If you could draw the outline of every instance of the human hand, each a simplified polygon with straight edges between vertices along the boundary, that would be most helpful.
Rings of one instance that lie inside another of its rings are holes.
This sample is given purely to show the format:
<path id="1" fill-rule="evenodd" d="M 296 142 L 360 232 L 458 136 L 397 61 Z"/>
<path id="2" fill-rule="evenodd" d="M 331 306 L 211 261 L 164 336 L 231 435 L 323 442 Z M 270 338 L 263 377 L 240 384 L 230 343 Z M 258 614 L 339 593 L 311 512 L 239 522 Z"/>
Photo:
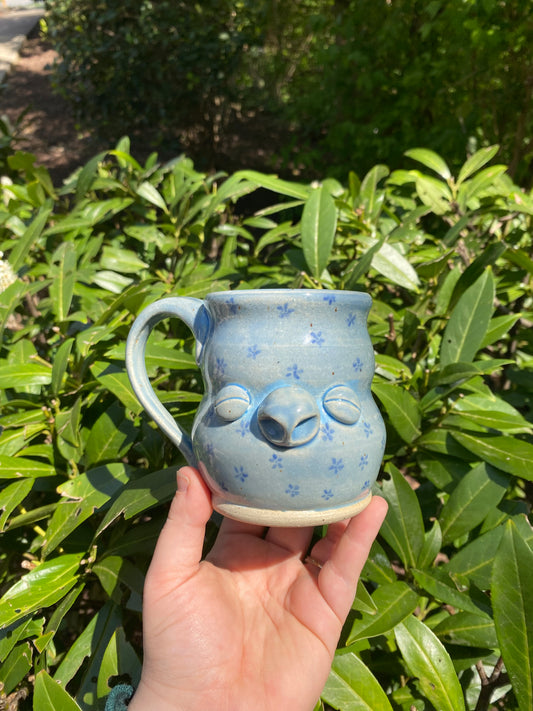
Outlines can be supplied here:
<path id="1" fill-rule="evenodd" d="M 212 512 L 210 492 L 195 468 L 186 467 L 178 473 L 178 489 L 157 544 L 145 584 L 143 609 L 144 659 L 141 682 L 129 706 L 129 711 L 208 711 L 311 711 L 326 682 L 341 629 L 353 602 L 359 575 L 386 513 L 386 502 L 378 496 L 354 519 L 329 525 L 327 535 L 315 544 L 306 559 L 313 528 L 265 528 L 224 518 L 217 540 L 207 558 L 201 562 L 205 526 Z"/>

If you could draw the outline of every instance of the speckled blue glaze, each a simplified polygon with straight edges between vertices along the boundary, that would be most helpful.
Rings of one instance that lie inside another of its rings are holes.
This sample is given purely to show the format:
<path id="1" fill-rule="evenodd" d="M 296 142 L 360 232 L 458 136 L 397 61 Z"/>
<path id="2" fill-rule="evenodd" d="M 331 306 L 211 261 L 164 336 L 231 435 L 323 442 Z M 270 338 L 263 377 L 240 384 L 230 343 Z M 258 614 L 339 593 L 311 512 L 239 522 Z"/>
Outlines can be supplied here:
<path id="1" fill-rule="evenodd" d="M 203 300 L 181 297 L 163 299 L 146 308 L 134 323 L 127 341 L 126 362 L 131 383 L 142 405 L 193 465 L 198 466 L 213 493 L 214 508 L 234 518 L 270 525 L 312 525 L 340 520 L 359 511 L 370 499 L 370 490 L 380 469 L 385 443 L 385 425 L 369 390 L 374 371 L 374 355 L 366 324 L 372 300 L 366 293 L 340 291 L 267 289 L 211 293 Z M 197 339 L 196 357 L 204 379 L 205 393 L 194 422 L 191 436 L 183 432 L 154 394 L 146 374 L 144 355 L 146 340 L 155 323 L 169 316 L 178 317 L 188 324 Z"/>

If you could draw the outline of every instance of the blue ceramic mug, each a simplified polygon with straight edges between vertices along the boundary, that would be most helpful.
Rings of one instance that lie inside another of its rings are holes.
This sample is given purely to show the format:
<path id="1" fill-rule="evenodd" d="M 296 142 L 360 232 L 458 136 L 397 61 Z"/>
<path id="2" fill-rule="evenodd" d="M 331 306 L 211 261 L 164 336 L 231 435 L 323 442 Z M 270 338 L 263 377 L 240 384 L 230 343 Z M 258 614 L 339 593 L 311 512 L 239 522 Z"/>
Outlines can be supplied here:
<path id="1" fill-rule="evenodd" d="M 212 492 L 214 509 L 234 519 L 270 526 L 297 526 L 318 525 L 348 518 L 360 512 L 370 502 L 372 485 L 378 474 L 385 446 L 385 425 L 369 390 L 374 371 L 374 355 L 366 324 L 372 300 L 366 293 L 323 290 L 264 289 L 227 291 L 208 294 L 204 300 L 187 297 L 170 297 L 157 301 L 145 309 L 134 322 L 127 341 L 126 365 L 133 389 L 142 405 L 190 463 L 198 467 Z M 156 322 L 169 317 L 179 317 L 192 331 L 196 340 L 196 360 L 202 371 L 205 392 L 189 436 L 177 423 L 155 395 L 148 378 L 144 358 L 147 339 Z"/>

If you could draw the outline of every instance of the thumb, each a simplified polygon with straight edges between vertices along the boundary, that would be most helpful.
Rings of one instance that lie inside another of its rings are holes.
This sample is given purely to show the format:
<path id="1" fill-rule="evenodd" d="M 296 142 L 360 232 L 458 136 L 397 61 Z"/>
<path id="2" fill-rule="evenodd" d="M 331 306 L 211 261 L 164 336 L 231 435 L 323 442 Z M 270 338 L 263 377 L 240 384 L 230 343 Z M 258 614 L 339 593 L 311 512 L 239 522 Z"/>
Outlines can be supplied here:
<path id="1" fill-rule="evenodd" d="M 174 585 L 190 577 L 197 569 L 201 559 L 206 525 L 212 513 L 211 496 L 209 489 L 196 469 L 188 466 L 179 470 L 177 474 L 177 490 L 171 504 L 167 519 L 158 539 L 150 568 L 150 576 L 158 580 L 163 580 L 167 575 Z"/>

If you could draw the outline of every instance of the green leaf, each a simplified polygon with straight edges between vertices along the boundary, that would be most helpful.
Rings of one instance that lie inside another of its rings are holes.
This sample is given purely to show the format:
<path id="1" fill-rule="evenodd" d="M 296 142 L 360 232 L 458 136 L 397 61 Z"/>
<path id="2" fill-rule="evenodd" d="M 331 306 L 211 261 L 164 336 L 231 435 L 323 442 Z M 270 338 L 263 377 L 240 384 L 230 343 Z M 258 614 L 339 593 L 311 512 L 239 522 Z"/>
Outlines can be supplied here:
<path id="1" fill-rule="evenodd" d="M 124 369 L 112 364 L 100 361 L 97 361 L 90 366 L 91 371 L 98 381 L 113 394 L 131 411 L 136 414 L 140 414 L 142 407 L 133 392 L 127 373 Z"/>
<path id="2" fill-rule="evenodd" d="M 0 666 L 0 692 L 4 695 L 9 695 L 24 678 L 30 670 L 32 666 L 32 648 L 29 642 L 25 642 L 14 647 L 14 648 Z"/>
<path id="3" fill-rule="evenodd" d="M 389 417 L 391 423 L 400 436 L 405 442 L 410 443 L 419 437 L 421 433 L 421 411 L 418 401 L 405 389 L 397 384 L 392 384 L 375 381 L 372 386 L 373 393 L 379 398 Z"/>
<path id="4" fill-rule="evenodd" d="M 510 480 L 500 472 L 484 462 L 476 466 L 464 476 L 452 492 L 439 517 L 444 545 L 462 536 L 472 530 L 481 523 L 488 513 L 496 507 L 505 494 Z"/>
<path id="5" fill-rule="evenodd" d="M 372 261 L 372 266 L 376 271 L 396 284 L 412 291 L 417 291 L 420 284 L 420 281 L 415 270 L 404 256 L 392 245 L 385 242 L 376 252 L 373 256 Z M 372 248 L 378 241 L 370 238 L 362 239 L 361 237 L 361 242 Z"/>
<path id="6" fill-rule="evenodd" d="M 122 515 L 128 519 L 156 505 L 170 500 L 176 491 L 176 465 L 166 469 L 154 472 L 129 482 L 114 501 L 97 531 L 96 535 L 98 535 L 117 518 Z"/>
<path id="7" fill-rule="evenodd" d="M 499 145 L 495 145 L 479 149 L 462 165 L 457 180 L 457 186 L 458 186 L 472 175 L 479 170 L 495 156 L 499 149 Z"/>
<path id="8" fill-rule="evenodd" d="M 481 276 L 466 290 L 457 303 L 453 310 L 443 335 L 440 359 L 441 365 L 445 365 L 458 362 L 468 362 L 473 360 L 486 335 L 492 315 L 495 292 L 494 278 L 491 269 L 487 268 Z"/>
<path id="9" fill-rule="evenodd" d="M 90 656 L 92 666 L 94 670 L 92 689 L 97 678 L 99 669 L 99 662 L 114 632 L 122 623 L 120 608 L 108 601 L 98 612 L 94 614 L 85 628 L 78 636 L 68 649 L 53 678 L 65 687 L 81 668 L 85 659 Z M 86 680 L 86 687 L 89 688 L 91 684 L 90 680 Z"/>
<path id="10" fill-rule="evenodd" d="M 135 192 L 150 203 L 168 213 L 168 208 L 162 196 L 156 188 L 152 184 L 147 181 L 143 181 L 135 190 Z"/>
<path id="11" fill-rule="evenodd" d="M 119 627 L 112 636 L 106 649 L 103 656 L 98 676 L 97 687 L 97 694 L 98 698 L 102 698 L 110 694 L 111 688 L 108 681 L 114 677 L 128 675 L 134 688 L 137 687 L 140 680 L 141 670 L 141 664 L 132 646 L 127 642 L 123 628 Z"/>
<path id="12" fill-rule="evenodd" d="M 385 693 L 379 683 L 366 666 L 355 654 L 350 652 L 343 654 L 337 654 L 333 661 L 329 677 L 322 693 L 322 699 L 333 708 L 344 711 L 392 711 L 392 707 Z"/>
<path id="13" fill-rule="evenodd" d="M 467 395 L 454 402 L 452 412 L 458 412 L 470 420 L 489 429 L 506 431 L 511 434 L 522 433 L 531 433 L 532 427 L 529 422 L 511 405 L 493 393 L 485 395 Z"/>
<path id="14" fill-rule="evenodd" d="M 469 180 L 464 183 L 459 187 L 458 198 L 458 202 L 462 212 L 464 212 L 468 209 L 470 201 L 483 196 L 487 190 L 495 184 L 497 178 L 507 171 L 507 165 L 494 165 L 483 170 Z"/>
<path id="15" fill-rule="evenodd" d="M 34 711 L 81 711 L 81 709 L 68 693 L 58 682 L 51 678 L 45 670 L 41 670 L 36 677 L 33 704 Z"/>
<path id="16" fill-rule="evenodd" d="M 434 562 L 442 546 L 442 534 L 439 521 L 435 520 L 431 529 L 431 530 L 425 533 L 425 538 L 423 547 L 417 560 L 417 568 L 423 568 L 430 567 Z"/>
<path id="17" fill-rule="evenodd" d="M 451 173 L 444 159 L 432 150 L 421 148 L 414 148 L 405 152 L 404 155 L 424 165 L 434 171 L 445 180 L 447 180 L 451 177 Z"/>
<path id="18" fill-rule="evenodd" d="M 13 388 L 32 385 L 46 385 L 50 384 L 52 375 L 52 368 L 47 366 L 35 363 L 24 365 L 0 365 L 0 389 Z"/>
<path id="19" fill-rule="evenodd" d="M 73 296 L 74 290 L 76 262 L 76 251 L 73 242 L 62 242 L 60 246 L 56 251 L 53 257 L 53 261 L 58 262 L 57 266 L 54 265 L 51 270 L 52 282 L 50 286 L 50 294 L 55 315 L 58 322 L 62 322 L 66 320 L 68 316 Z"/>
<path id="20" fill-rule="evenodd" d="M 121 273 L 137 273 L 149 266 L 139 258 L 132 250 L 106 245 L 103 248 L 100 260 L 100 264 L 103 269 L 107 269 Z"/>
<path id="21" fill-rule="evenodd" d="M 406 567 L 414 567 L 424 545 L 425 536 L 421 510 L 415 493 L 406 480 L 396 467 L 389 465 L 388 470 L 391 476 L 390 480 L 384 480 L 382 484 L 382 493 L 389 505 L 387 515 L 381 529 L 381 534 L 400 557 Z"/>
<path id="22" fill-rule="evenodd" d="M 111 497 L 121 490 L 128 480 L 128 468 L 120 462 L 115 462 L 107 465 L 102 465 L 81 474 L 58 487 L 58 492 L 69 500 L 59 502 L 49 522 L 42 545 L 43 554 L 48 555 L 79 526 L 108 502 Z"/>
<path id="23" fill-rule="evenodd" d="M 462 690 L 449 654 L 434 633 L 422 622 L 412 615 L 397 626 L 395 630 L 396 640 L 410 673 L 418 678 L 423 692 L 436 709 L 440 711 L 465 711 L 465 705 Z"/>
<path id="24" fill-rule="evenodd" d="M 533 706 L 533 616 L 530 611 L 533 598 L 533 551 L 520 535 L 514 523 L 510 520 L 505 526 L 505 531 L 496 555 L 494 563 L 491 588 L 495 625 L 502 656 L 513 687 L 520 711 L 529 711 Z"/>
<path id="25" fill-rule="evenodd" d="M 414 612 L 419 602 L 419 596 L 405 582 L 397 581 L 377 588 L 371 597 L 377 609 L 373 614 L 363 614 L 361 619 L 357 619 L 353 624 L 348 637 L 347 644 L 350 644 L 357 640 L 364 639 L 387 634 L 399 623 Z"/>
<path id="26" fill-rule="evenodd" d="M 308 187 L 300 185 L 297 183 L 283 180 L 274 175 L 267 175 L 256 171 L 248 170 L 243 170 L 234 174 L 234 179 L 249 180 L 258 187 L 264 188 L 273 192 L 302 200 L 306 200 L 310 191 Z"/>
<path id="27" fill-rule="evenodd" d="M 124 587 L 131 593 L 135 599 L 133 603 L 137 603 L 136 608 L 129 599 L 126 605 L 126 609 L 137 609 L 140 613 L 144 581 L 144 574 L 128 560 L 119 556 L 113 555 L 107 555 L 100 561 L 95 564 L 92 571 L 97 575 L 104 589 L 110 598 L 118 604 L 124 605 Z"/>
<path id="28" fill-rule="evenodd" d="M 14 247 L 9 255 L 9 261 L 14 271 L 17 272 L 24 262 L 31 250 L 35 241 L 39 238 L 45 226 L 53 207 L 52 201 L 48 200 L 39 210 L 36 215 L 23 234 L 17 239 Z"/>
<path id="29" fill-rule="evenodd" d="M 33 480 L 29 479 L 25 479 L 11 484 L 0 489 L 0 533 L 4 531 L 9 517 L 13 511 L 26 497 L 33 487 Z M 0 471 L 1 476 L 1 468 Z"/>
<path id="30" fill-rule="evenodd" d="M 123 405 L 115 401 L 106 411 L 101 414 L 91 428 L 85 447 L 85 460 L 88 467 L 113 461 L 120 460 L 127 452 L 137 436 L 137 429 L 127 416 Z"/>
<path id="31" fill-rule="evenodd" d="M 51 381 L 51 391 L 52 395 L 56 396 L 59 394 L 68 365 L 70 356 L 74 342 L 74 338 L 69 338 L 61 344 L 61 345 L 58 349 L 53 361 Z"/>
<path id="32" fill-rule="evenodd" d="M 445 604 L 453 606 L 454 608 L 478 614 L 486 613 L 487 608 L 484 599 L 482 604 L 471 597 L 468 591 L 458 589 L 457 584 L 447 571 L 443 570 L 441 566 L 430 570 L 423 571 L 414 569 L 412 572 L 417 584 L 434 598 Z"/>
<path id="33" fill-rule="evenodd" d="M 41 608 L 50 606 L 58 602 L 76 583 L 78 579 L 77 571 L 82 559 L 82 554 L 65 554 L 60 557 L 52 560 L 43 562 L 24 576 L 8 590 L 0 600 L 0 629 L 25 616 Z"/>
<path id="34" fill-rule="evenodd" d="M 359 201 L 364 210 L 364 214 L 365 218 L 373 222 L 377 220 L 381 211 L 384 201 L 385 191 L 377 189 L 379 182 L 388 176 L 390 171 L 387 166 L 378 164 L 371 169 L 365 176 L 361 184 L 359 192 Z"/>
<path id="35" fill-rule="evenodd" d="M 498 643 L 496 635 L 495 626 L 493 620 L 486 616 L 470 612 L 457 612 L 441 621 L 437 626 L 433 628 L 433 632 L 447 643 L 465 646 L 492 649 L 498 648 Z"/>
<path id="36" fill-rule="evenodd" d="M 433 177 L 419 174 L 416 178 L 416 189 L 419 197 L 423 204 L 428 206 L 436 215 L 442 215 L 450 210 L 452 201 L 452 194 L 447 184 Z"/>
<path id="37" fill-rule="evenodd" d="M 481 590 L 489 590 L 493 563 L 496 550 L 503 534 L 503 526 L 499 526 L 468 543 L 451 558 L 450 562 L 442 566 L 442 571 L 448 571 L 452 577 L 470 580 Z"/>
<path id="38" fill-rule="evenodd" d="M 0 455 L 0 479 L 6 479 L 27 477 L 36 478 L 54 476 L 56 471 L 53 465 L 47 464 L 41 461 L 20 457 Z"/>
<path id="39" fill-rule="evenodd" d="M 533 482 L 533 471 L 531 465 L 533 458 L 533 445 L 528 442 L 509 436 L 496 436 L 489 434 L 461 432 L 450 429 L 450 433 L 457 442 L 480 459 L 503 471 Z"/>
<path id="40" fill-rule="evenodd" d="M 302 214 L 301 227 L 302 246 L 305 259 L 312 274 L 318 281 L 327 265 L 329 257 L 333 244 L 336 230 L 337 218 L 337 212 L 334 199 L 324 187 L 320 186 L 312 191 L 305 203 Z"/>

